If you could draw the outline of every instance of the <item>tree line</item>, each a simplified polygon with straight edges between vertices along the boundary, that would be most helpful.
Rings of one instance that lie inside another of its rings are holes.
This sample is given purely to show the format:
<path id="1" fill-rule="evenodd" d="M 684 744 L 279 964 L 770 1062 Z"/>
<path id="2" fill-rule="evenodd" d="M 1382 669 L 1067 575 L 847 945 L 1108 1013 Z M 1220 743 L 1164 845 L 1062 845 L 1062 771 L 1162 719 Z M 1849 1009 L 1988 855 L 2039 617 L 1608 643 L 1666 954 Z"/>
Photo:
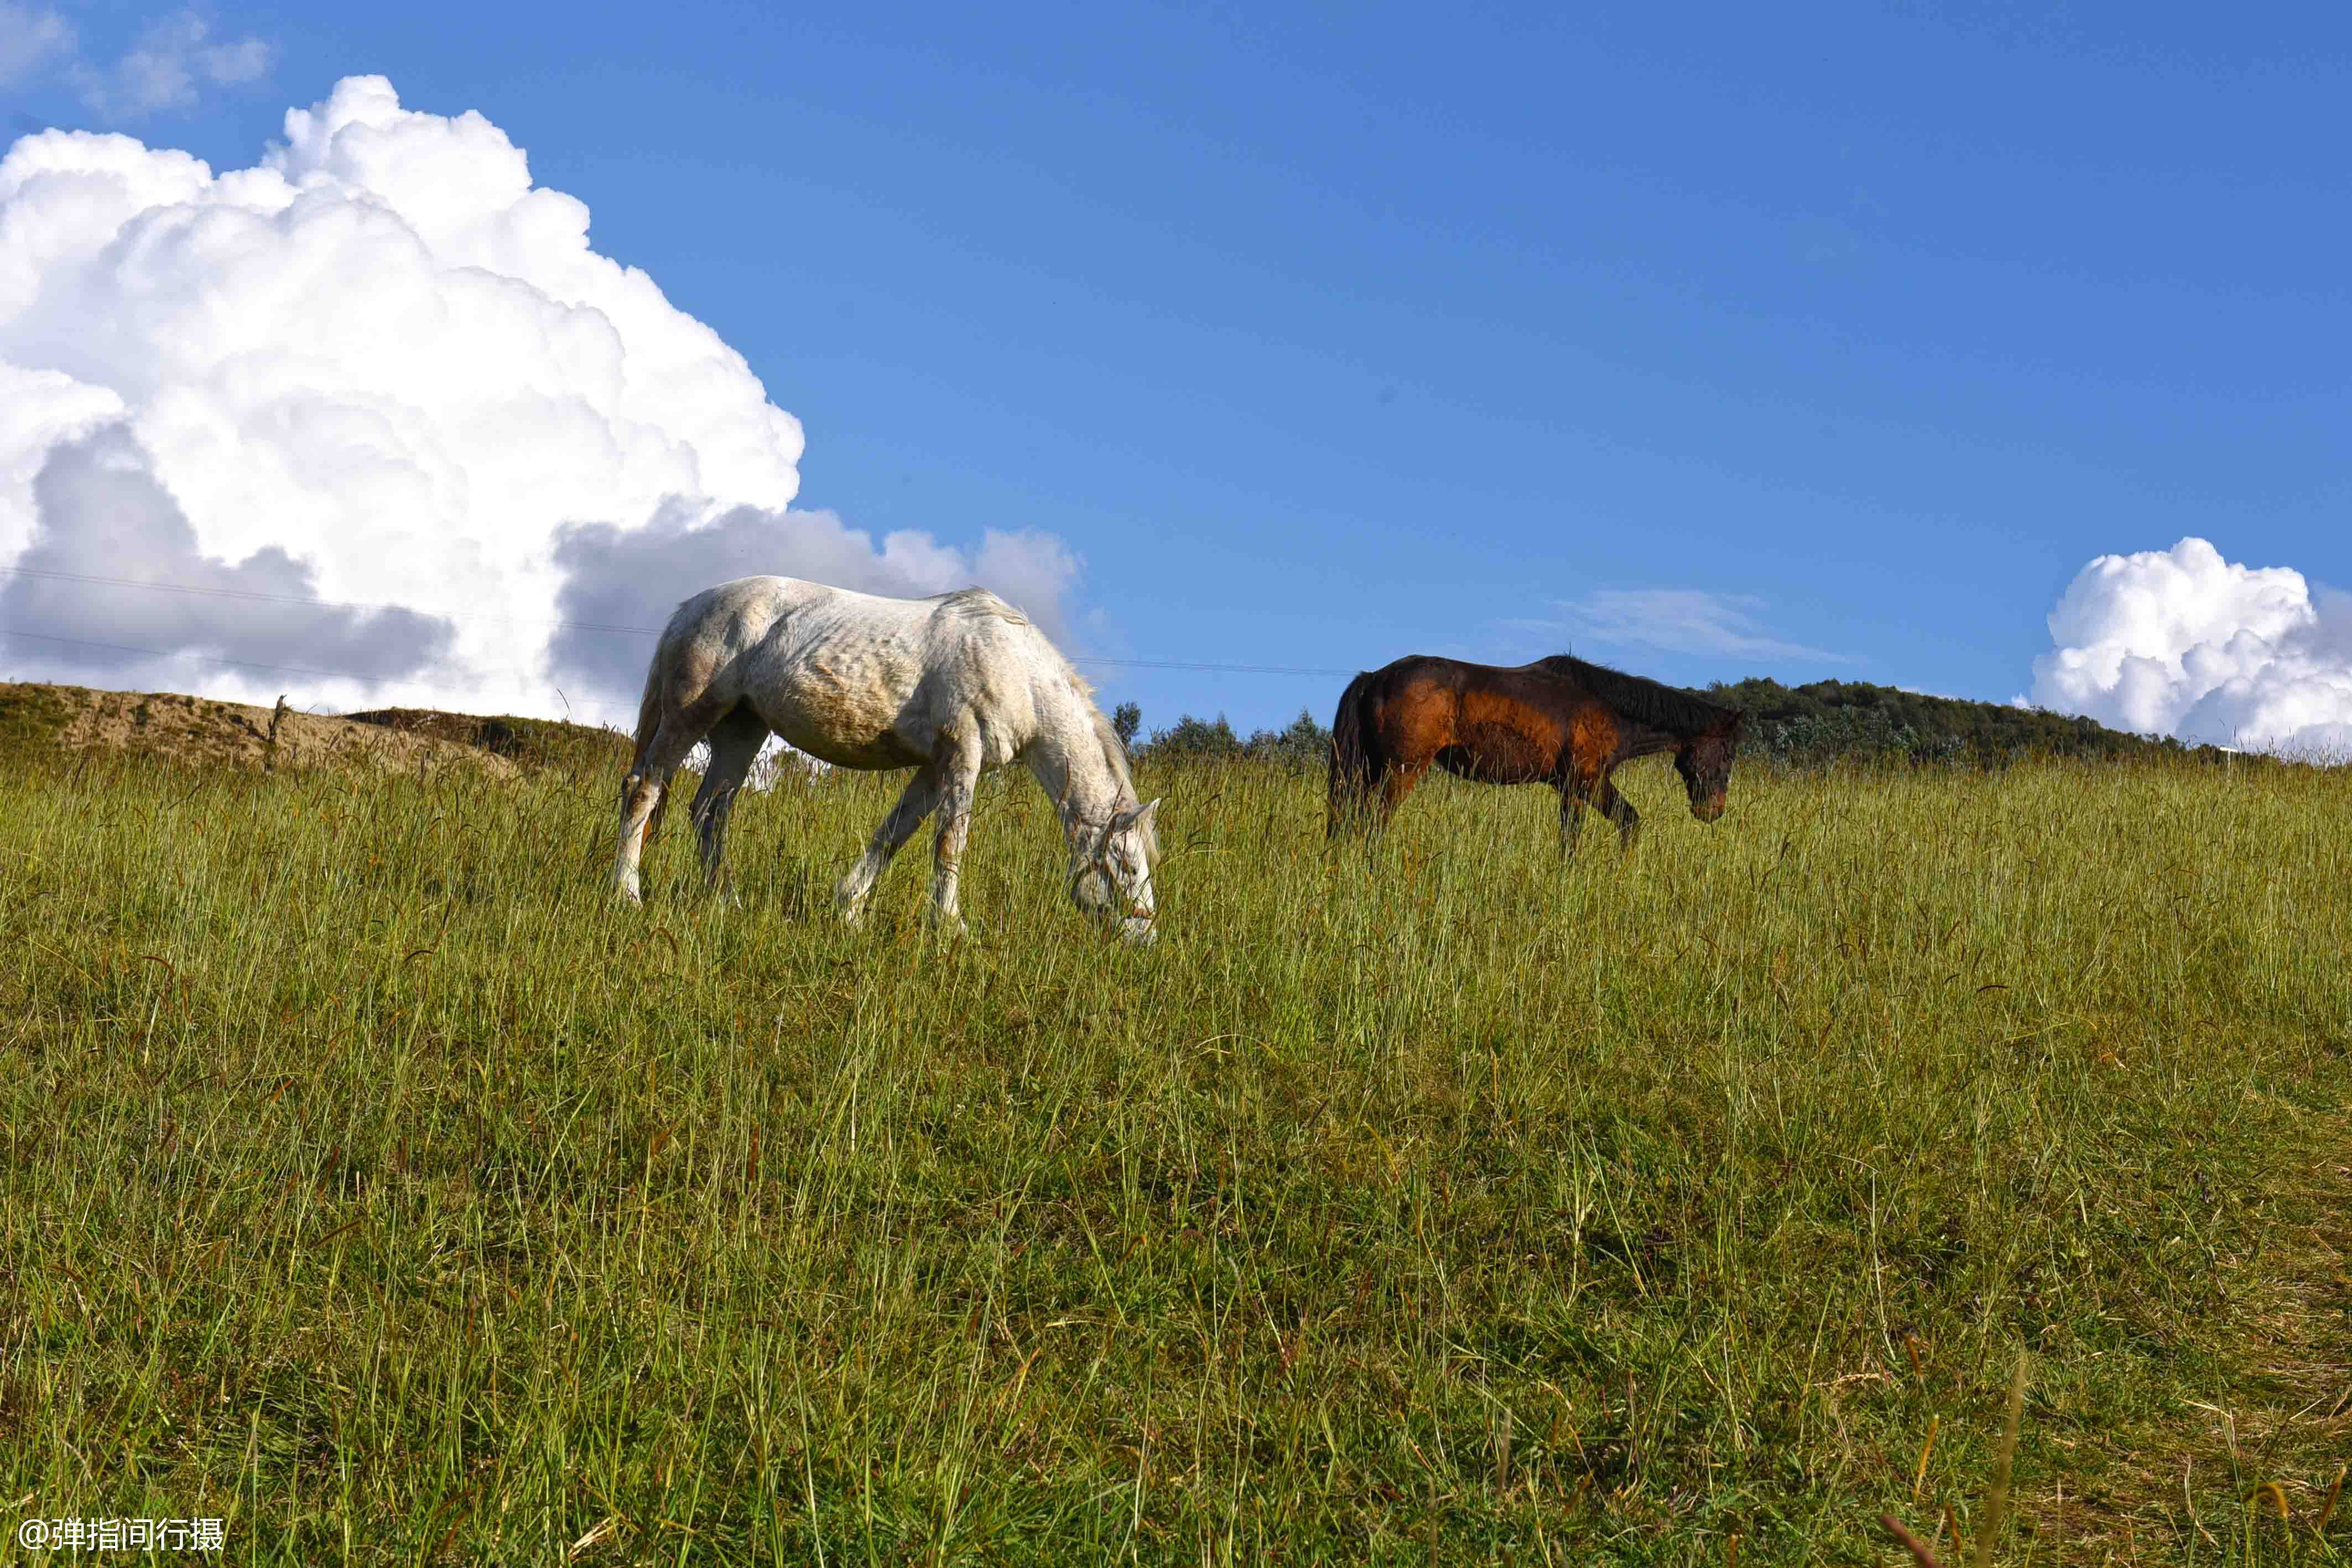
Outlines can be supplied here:
<path id="1" fill-rule="evenodd" d="M 1693 695 L 1748 714 L 1741 753 L 1786 768 L 1807 768 L 1847 761 L 1888 761 L 1924 765 L 1999 766 L 2032 757 L 2122 761 L 2158 756 L 2194 757 L 2216 762 L 2235 755 L 2221 748 L 2115 730 L 2089 718 L 2032 707 L 1938 696 L 1867 683 L 1828 680 L 1790 687 L 1773 680 L 1753 677 L 1735 683 L 1715 683 Z"/>
<path id="2" fill-rule="evenodd" d="M 2031 757 L 2113 761 L 2157 756 L 2193 757 L 2217 761 L 2234 755 L 2221 748 L 2117 731 L 2085 717 L 2015 706 L 1937 696 L 1869 683 L 1828 680 L 1790 687 L 1771 679 L 1752 678 L 1688 689 L 1691 695 L 1747 713 L 1740 756 L 1780 768 L 1802 770 L 1855 762 L 1940 766 L 1999 767 Z M 1261 728 L 1244 737 L 1222 714 L 1211 721 L 1187 714 L 1144 737 L 1140 706 L 1127 701 L 1115 708 L 1112 725 L 1136 758 L 1164 763 L 1241 760 L 1270 762 L 1296 770 L 1321 769 L 1329 757 L 1330 731 L 1306 709 L 1283 729 Z"/>

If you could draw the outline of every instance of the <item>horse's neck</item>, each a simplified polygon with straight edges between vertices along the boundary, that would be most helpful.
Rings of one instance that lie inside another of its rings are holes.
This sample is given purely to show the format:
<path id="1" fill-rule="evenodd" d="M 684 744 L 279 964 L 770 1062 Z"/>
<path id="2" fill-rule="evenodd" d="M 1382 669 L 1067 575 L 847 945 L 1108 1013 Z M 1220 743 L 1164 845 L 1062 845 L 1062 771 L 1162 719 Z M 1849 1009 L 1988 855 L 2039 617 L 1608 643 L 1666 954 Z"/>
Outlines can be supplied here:
<path id="1" fill-rule="evenodd" d="M 1627 761 L 1675 750 L 1681 744 L 1681 737 L 1650 725 L 1636 722 L 1629 726 L 1626 758 Z"/>
<path id="2" fill-rule="evenodd" d="M 1039 733 L 1025 750 L 1025 758 L 1034 778 L 1055 804 L 1066 831 L 1074 831 L 1080 823 L 1099 827 L 1114 811 L 1133 804 L 1107 757 L 1083 703 L 1073 692 L 1067 701 L 1046 704 L 1050 711 L 1042 714 Z"/>

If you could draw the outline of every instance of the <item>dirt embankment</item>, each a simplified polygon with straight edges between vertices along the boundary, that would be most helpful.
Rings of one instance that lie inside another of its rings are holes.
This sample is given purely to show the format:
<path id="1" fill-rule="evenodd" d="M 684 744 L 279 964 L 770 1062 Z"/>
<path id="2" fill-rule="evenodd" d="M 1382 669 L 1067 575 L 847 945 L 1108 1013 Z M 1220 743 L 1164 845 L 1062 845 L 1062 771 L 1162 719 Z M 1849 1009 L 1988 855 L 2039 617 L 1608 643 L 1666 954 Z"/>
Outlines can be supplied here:
<path id="1" fill-rule="evenodd" d="M 423 709 L 389 708 L 346 715 L 351 721 L 478 748 L 532 770 L 550 769 L 599 774 L 617 771 L 629 764 L 634 749 L 629 738 L 616 731 L 566 722 L 505 716 L 489 716 Z"/>
<path id="2" fill-rule="evenodd" d="M 521 771 L 515 762 L 481 746 L 358 719 L 223 702 L 176 694 L 121 693 L 63 685 L 0 684 L 0 746 L 12 749 L 36 747 L 146 756 L 181 764 L 258 768 L 361 766 L 411 771 L 454 765 L 510 779 Z"/>

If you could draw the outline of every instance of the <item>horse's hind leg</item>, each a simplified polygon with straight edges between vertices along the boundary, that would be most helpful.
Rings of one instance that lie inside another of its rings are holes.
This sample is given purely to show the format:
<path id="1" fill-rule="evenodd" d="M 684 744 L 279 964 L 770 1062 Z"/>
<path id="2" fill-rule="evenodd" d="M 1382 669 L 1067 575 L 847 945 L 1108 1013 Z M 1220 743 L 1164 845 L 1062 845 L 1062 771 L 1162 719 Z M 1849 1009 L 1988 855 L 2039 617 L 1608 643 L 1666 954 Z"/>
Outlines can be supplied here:
<path id="1" fill-rule="evenodd" d="M 1585 801 L 1575 784 L 1569 783 L 1559 786 L 1560 808 L 1560 842 L 1562 854 L 1572 856 L 1576 851 L 1581 828 Z"/>
<path id="2" fill-rule="evenodd" d="M 619 828 L 614 871 L 614 886 L 619 896 L 632 905 L 641 902 L 640 860 L 649 827 L 668 784 L 670 769 L 658 769 L 649 765 L 650 749 L 633 765 L 620 789 Z"/>
<path id="3" fill-rule="evenodd" d="M 1343 834 L 1360 835 L 1375 829 L 1393 808 L 1393 801 L 1384 802 L 1381 792 L 1385 780 L 1395 769 L 1384 768 L 1356 769 L 1331 783 L 1328 799 L 1327 841 Z"/>
<path id="4" fill-rule="evenodd" d="M 1418 687 L 1405 695 L 1407 698 L 1382 715 L 1375 754 L 1379 758 L 1374 775 L 1368 782 L 1370 806 L 1369 853 L 1383 835 L 1395 812 L 1448 747 L 1455 743 L 1455 708 L 1451 699 Z"/>
<path id="5" fill-rule="evenodd" d="M 746 706 L 739 706 L 709 731 L 710 766 L 694 800 L 690 814 L 698 831 L 700 858 L 707 889 L 719 890 L 728 821 L 734 800 L 770 732 L 767 726 Z"/>
<path id="6" fill-rule="evenodd" d="M 878 827 L 864 854 L 837 884 L 835 894 L 836 910 L 845 921 L 855 925 L 862 919 L 865 902 L 877 878 L 940 800 L 940 779 L 935 763 L 919 768 L 893 809 Z"/>
<path id="7" fill-rule="evenodd" d="M 1327 841 L 1362 831 L 1368 823 L 1375 765 L 1367 758 L 1340 756 L 1335 740 L 1329 767 L 1327 793 Z"/>
<path id="8" fill-rule="evenodd" d="M 1385 830 L 1397 809 L 1418 784 L 1429 766 L 1427 758 L 1417 762 L 1391 764 L 1379 781 L 1371 829 L 1376 835 Z"/>
<path id="9" fill-rule="evenodd" d="M 640 859 L 672 776 L 710 726 L 710 719 L 688 708 L 684 713 L 673 711 L 663 717 L 651 738 L 641 747 L 621 788 L 618 841 L 614 876 L 618 895 L 632 904 L 641 902 Z"/>

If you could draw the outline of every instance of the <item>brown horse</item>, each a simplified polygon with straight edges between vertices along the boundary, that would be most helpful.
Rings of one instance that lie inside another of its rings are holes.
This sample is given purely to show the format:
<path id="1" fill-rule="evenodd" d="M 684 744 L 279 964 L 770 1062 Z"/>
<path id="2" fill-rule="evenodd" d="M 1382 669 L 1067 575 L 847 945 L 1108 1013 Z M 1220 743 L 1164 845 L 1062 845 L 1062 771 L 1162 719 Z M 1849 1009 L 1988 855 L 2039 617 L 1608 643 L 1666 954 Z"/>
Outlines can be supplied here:
<path id="1" fill-rule="evenodd" d="M 1350 826 L 1381 827 L 1433 763 L 1465 779 L 1500 784 L 1545 783 L 1560 792 L 1562 848 L 1573 851 L 1582 808 L 1591 804 L 1619 827 L 1622 848 L 1631 851 L 1639 832 L 1639 816 L 1609 780 L 1618 765 L 1636 758 L 1672 751 L 1696 819 L 1710 822 L 1721 814 L 1743 715 L 1655 682 L 1560 654 L 1517 667 L 1496 667 L 1425 655 L 1412 655 L 1355 677 L 1341 696 L 1333 725 L 1328 834 Z"/>

